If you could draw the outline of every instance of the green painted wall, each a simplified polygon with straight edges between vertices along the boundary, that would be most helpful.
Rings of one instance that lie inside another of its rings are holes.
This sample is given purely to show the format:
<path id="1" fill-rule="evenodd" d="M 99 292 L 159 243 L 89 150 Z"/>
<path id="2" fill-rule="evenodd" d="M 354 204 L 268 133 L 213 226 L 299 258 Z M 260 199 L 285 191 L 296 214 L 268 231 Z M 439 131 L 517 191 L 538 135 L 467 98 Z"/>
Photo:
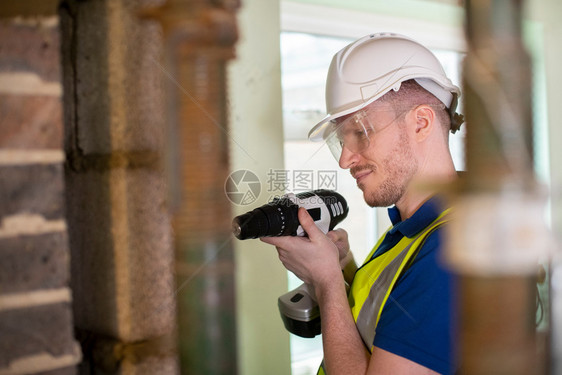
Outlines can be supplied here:
<path id="1" fill-rule="evenodd" d="M 237 215 L 266 203 L 269 197 L 267 179 L 267 172 L 271 169 L 283 169 L 283 130 L 282 126 L 280 54 L 280 26 L 279 3 L 275 1 L 243 0 L 238 19 L 240 38 L 237 48 L 237 56 L 228 69 L 231 163 L 233 171 L 244 169 L 254 172 L 261 182 L 261 192 L 257 201 L 244 206 L 234 205 L 233 212 Z M 277 298 L 287 291 L 287 274 L 279 259 L 274 248 L 257 240 L 238 241 L 234 238 L 236 257 L 237 320 L 239 357 L 239 375 L 290 374 L 289 334 L 284 328 L 277 308 Z"/>

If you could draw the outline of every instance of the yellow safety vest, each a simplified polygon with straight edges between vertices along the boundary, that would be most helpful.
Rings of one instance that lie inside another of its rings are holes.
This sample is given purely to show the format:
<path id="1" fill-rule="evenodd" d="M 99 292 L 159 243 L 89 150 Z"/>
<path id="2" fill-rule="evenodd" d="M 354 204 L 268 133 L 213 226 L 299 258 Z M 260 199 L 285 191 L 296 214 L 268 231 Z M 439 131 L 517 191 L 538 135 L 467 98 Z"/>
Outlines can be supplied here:
<path id="1" fill-rule="evenodd" d="M 417 253 L 429 235 L 436 229 L 448 221 L 447 216 L 449 209 L 443 212 L 427 227 L 412 238 L 404 237 L 391 249 L 373 259 L 373 255 L 384 239 L 386 232 L 380 239 L 367 257 L 365 262 L 356 272 L 349 292 L 348 299 L 357 328 L 367 348 L 372 352 L 376 328 L 386 302 L 397 280 L 414 259 Z M 317 374 L 326 375 L 322 363 Z"/>

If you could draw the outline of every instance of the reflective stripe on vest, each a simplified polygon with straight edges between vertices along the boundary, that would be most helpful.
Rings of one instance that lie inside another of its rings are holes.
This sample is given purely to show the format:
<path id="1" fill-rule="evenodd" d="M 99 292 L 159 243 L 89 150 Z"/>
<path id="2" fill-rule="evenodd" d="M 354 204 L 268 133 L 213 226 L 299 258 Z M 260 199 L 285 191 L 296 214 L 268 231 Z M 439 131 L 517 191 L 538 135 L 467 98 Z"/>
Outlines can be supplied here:
<path id="1" fill-rule="evenodd" d="M 423 230 L 412 238 L 404 237 L 392 248 L 372 260 L 373 255 L 390 229 L 382 236 L 366 259 L 365 263 L 357 270 L 349 292 L 349 301 L 353 316 L 362 339 L 366 346 L 372 353 L 376 327 L 384 307 L 396 282 L 406 268 L 413 260 L 421 246 L 432 232 L 448 221 L 447 215 L 449 208 Z M 324 375 L 323 361 L 317 374 Z"/>
<path id="2" fill-rule="evenodd" d="M 363 266 L 357 271 L 350 290 L 349 300 L 353 316 L 356 322 L 357 327 L 367 348 L 372 349 L 377 324 L 382 313 L 383 308 L 389 297 L 396 282 L 407 266 L 413 259 L 429 235 L 436 229 L 447 221 L 445 217 L 450 210 L 446 210 L 426 228 L 412 238 L 404 237 L 392 248 L 374 259 L 371 258 L 385 236 L 384 235 L 371 252 Z"/>

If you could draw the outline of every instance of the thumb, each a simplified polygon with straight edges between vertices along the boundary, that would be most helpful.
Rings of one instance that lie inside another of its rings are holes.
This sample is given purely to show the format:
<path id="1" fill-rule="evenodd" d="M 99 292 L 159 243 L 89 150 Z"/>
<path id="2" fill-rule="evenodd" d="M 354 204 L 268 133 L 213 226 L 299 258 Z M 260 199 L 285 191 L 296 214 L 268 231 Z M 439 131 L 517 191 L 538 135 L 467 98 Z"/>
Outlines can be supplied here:
<path id="1" fill-rule="evenodd" d="M 347 234 L 345 230 L 341 228 L 339 228 L 328 232 L 327 235 L 333 242 L 335 242 L 346 239 L 347 238 Z"/>
<path id="2" fill-rule="evenodd" d="M 333 242 L 335 243 L 336 242 L 339 240 L 339 236 L 337 232 L 334 230 L 332 231 L 330 231 L 326 234 L 329 239 Z"/>
<path id="3" fill-rule="evenodd" d="M 316 225 L 314 221 L 306 209 L 302 207 L 299 207 L 298 214 L 299 223 L 300 223 L 303 229 L 307 234 L 310 239 L 312 239 L 320 235 L 324 234 Z"/>

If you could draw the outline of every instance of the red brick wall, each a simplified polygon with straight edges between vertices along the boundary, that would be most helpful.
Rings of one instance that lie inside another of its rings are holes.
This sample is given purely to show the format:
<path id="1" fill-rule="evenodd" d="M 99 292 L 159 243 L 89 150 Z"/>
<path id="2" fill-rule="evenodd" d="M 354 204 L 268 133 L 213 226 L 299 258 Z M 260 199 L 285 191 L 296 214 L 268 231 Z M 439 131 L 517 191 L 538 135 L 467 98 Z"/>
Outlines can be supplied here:
<path id="1" fill-rule="evenodd" d="M 0 17 L 0 373 L 26 374 L 30 373 L 73 374 L 81 356 L 79 347 L 73 337 L 73 325 L 72 321 L 68 237 L 64 206 L 64 168 L 61 71 L 60 66 L 60 38 L 58 16 L 47 16 L 20 18 Z"/>

